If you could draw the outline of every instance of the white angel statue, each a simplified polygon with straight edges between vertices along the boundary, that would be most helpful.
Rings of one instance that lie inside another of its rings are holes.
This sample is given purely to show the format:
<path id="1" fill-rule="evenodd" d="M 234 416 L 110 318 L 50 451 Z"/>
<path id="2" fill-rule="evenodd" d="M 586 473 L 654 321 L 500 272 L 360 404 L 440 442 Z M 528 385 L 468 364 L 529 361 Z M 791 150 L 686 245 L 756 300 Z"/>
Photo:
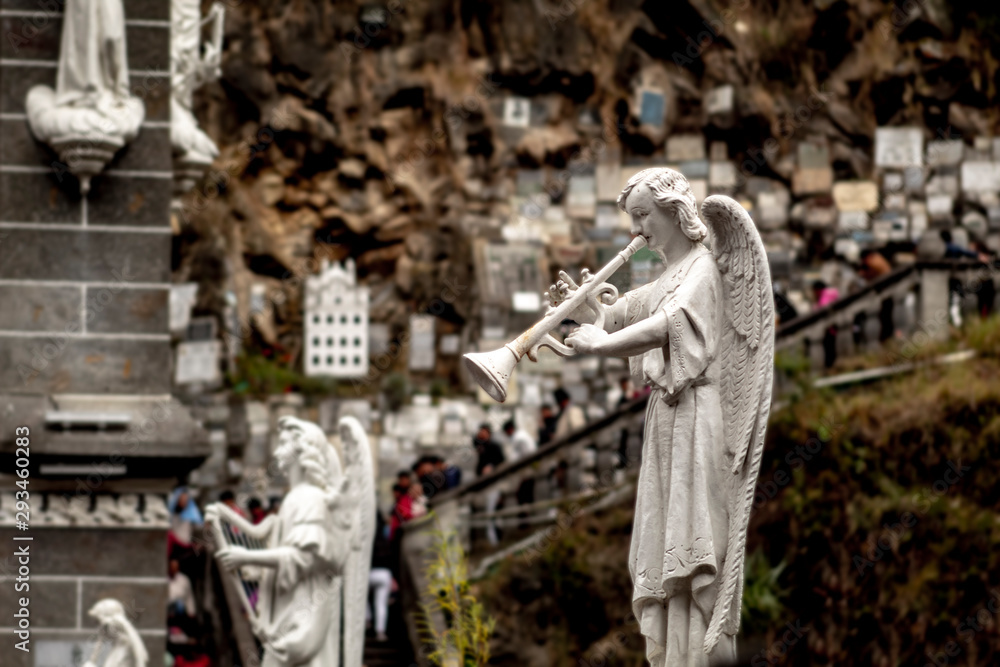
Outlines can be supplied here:
<path id="1" fill-rule="evenodd" d="M 740 618 L 746 534 L 771 400 L 774 339 L 773 296 L 764 246 L 748 214 L 736 201 L 722 195 L 707 198 L 701 212 L 713 234 L 712 250 L 703 245 L 709 230 L 698 216 L 696 201 L 687 179 L 669 168 L 646 169 L 630 179 L 618 199 L 618 207 L 631 216 L 633 234 L 643 236 L 666 267 L 657 281 L 630 292 L 604 308 L 604 328 L 594 327 L 595 313 L 583 305 L 571 317 L 582 324 L 565 341 L 576 352 L 629 358 L 631 374 L 650 386 L 629 563 L 634 588 L 632 605 L 646 641 L 647 660 L 655 667 L 722 665 L 734 663 Z M 565 300 L 578 286 L 564 273 L 548 293 L 552 307 Z"/>
<path id="2" fill-rule="evenodd" d="M 99 639 L 89 660 L 85 663 L 83 667 L 96 667 L 99 654 L 103 651 L 105 644 L 110 645 L 110 649 L 101 666 L 102 667 L 147 667 L 148 655 L 145 645 L 137 631 L 128 619 L 123 606 L 117 599 L 107 598 L 96 602 L 88 613 L 99 622 Z"/>
<path id="3" fill-rule="evenodd" d="M 362 667 L 365 635 L 365 612 L 368 602 L 369 578 L 376 523 L 376 498 L 372 457 L 367 436 L 360 422 L 354 417 L 348 416 L 340 419 L 339 428 L 345 461 L 345 476 L 352 481 L 346 510 L 355 514 L 351 519 L 352 531 L 349 553 L 344 574 L 344 667 Z"/>
<path id="4" fill-rule="evenodd" d="M 340 655 L 340 584 L 350 548 L 352 512 L 348 511 L 350 481 L 340 474 L 340 463 L 336 452 L 318 425 L 292 417 L 283 417 L 279 422 L 279 445 L 274 454 L 279 467 L 287 476 L 291 489 L 283 500 L 278 514 L 253 525 L 219 502 L 206 508 L 206 520 L 216 525 L 221 517 L 239 531 L 256 540 L 266 540 L 266 549 L 250 549 L 240 546 L 227 546 L 215 553 L 221 564 L 231 570 L 250 565 L 262 567 L 256 605 L 247 611 L 254 633 L 265 647 L 261 667 L 337 667 Z"/>

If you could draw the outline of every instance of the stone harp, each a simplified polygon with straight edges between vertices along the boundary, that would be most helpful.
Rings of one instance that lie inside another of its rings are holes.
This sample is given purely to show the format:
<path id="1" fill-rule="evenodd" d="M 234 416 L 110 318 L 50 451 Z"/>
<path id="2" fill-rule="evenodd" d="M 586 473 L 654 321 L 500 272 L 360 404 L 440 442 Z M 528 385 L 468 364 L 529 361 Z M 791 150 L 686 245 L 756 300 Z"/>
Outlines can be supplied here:
<path id="1" fill-rule="evenodd" d="M 265 592 L 260 585 L 260 568 L 247 565 L 230 570 L 220 567 L 220 576 L 227 580 L 230 588 L 235 592 L 253 628 L 257 626 L 260 616 L 259 609 L 266 608 L 266 604 L 262 604 L 262 598 Z M 261 550 L 268 547 L 265 543 L 244 533 L 231 523 L 221 514 L 206 521 L 211 525 L 217 550 L 227 546 L 238 546 L 251 550 Z"/>
<path id="2" fill-rule="evenodd" d="M 514 368 L 524 355 L 533 361 L 537 361 L 537 352 L 542 347 L 548 347 L 561 356 L 573 356 L 575 352 L 550 334 L 565 318 L 582 304 L 588 305 L 596 314 L 595 326 L 604 326 L 604 310 L 600 304 L 611 305 L 619 298 L 617 288 L 604 282 L 630 259 L 634 253 L 646 245 L 646 239 L 639 235 L 596 274 L 585 273 L 579 287 L 567 300 L 555 307 L 550 307 L 541 320 L 518 337 L 501 348 L 490 352 L 466 353 L 463 358 L 466 368 L 479 385 L 496 401 L 504 403 L 507 393 L 507 385 Z"/>

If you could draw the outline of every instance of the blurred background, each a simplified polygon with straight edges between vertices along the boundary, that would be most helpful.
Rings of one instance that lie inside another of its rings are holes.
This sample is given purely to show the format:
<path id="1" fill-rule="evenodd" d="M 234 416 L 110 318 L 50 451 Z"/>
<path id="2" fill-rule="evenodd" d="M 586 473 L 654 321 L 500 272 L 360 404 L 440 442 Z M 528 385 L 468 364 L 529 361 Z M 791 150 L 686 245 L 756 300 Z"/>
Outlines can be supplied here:
<path id="1" fill-rule="evenodd" d="M 148 601 L 136 624 L 153 657 L 169 653 L 168 664 L 249 665 L 256 648 L 213 563 L 199 508 L 221 499 L 256 522 L 278 508 L 287 483 L 273 466 L 277 419 L 288 414 L 317 422 L 335 443 L 338 418 L 358 417 L 372 445 L 382 526 L 373 567 L 389 573 L 374 585 L 366 665 L 425 664 L 419 602 L 444 584 L 425 568 L 429 555 L 454 564 L 445 578 L 481 604 L 464 630 L 490 648 L 467 665 L 642 665 L 645 650 L 633 615 L 627 560 L 646 395 L 622 360 L 547 356 L 519 365 L 503 405 L 478 388 L 459 361 L 465 352 L 495 350 L 539 320 L 558 271 L 598 270 L 630 241 L 629 222 L 614 202 L 629 177 L 648 167 L 672 167 L 688 178 L 699 202 L 712 194 L 730 195 L 749 211 L 768 251 L 778 323 L 774 403 L 749 536 L 740 656 L 745 665 L 991 665 L 1000 660 L 1000 499 L 993 462 L 1000 454 L 1000 326 L 994 314 L 1000 235 L 1000 8 L 968 0 L 562 0 L 331 2 L 124 0 L 129 94 L 146 108 L 140 126 L 88 173 L 95 149 L 46 140 L 28 91 L 55 84 L 68 8 L 25 0 L 0 0 L 5 39 L 0 56 L 0 421 L 0 536 L 14 531 L 14 426 L 32 425 L 33 525 L 62 553 L 39 564 L 53 597 L 82 605 L 109 593 Z M 51 612 L 39 620 L 54 660 L 79 660 L 81 620 Z M 611 279 L 622 293 L 657 279 L 660 259 L 644 249 Z M 99 544 L 122 544 L 107 560 Z"/>

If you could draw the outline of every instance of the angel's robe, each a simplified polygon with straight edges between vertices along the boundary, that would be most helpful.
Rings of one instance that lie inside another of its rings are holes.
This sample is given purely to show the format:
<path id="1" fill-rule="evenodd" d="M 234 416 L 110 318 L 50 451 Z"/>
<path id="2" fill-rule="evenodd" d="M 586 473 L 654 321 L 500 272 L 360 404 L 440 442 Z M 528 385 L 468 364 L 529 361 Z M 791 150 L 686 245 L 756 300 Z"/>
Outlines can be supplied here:
<path id="1" fill-rule="evenodd" d="M 282 501 L 271 542 L 275 546 L 285 548 L 276 569 L 265 569 L 261 587 L 268 591 L 267 608 L 262 610 L 267 638 L 262 667 L 325 667 L 336 664 L 339 654 L 339 634 L 333 627 L 340 599 L 334 577 L 340 574 L 347 554 L 347 535 L 338 535 L 324 491 L 311 484 L 302 482 L 293 488 Z"/>
<path id="2" fill-rule="evenodd" d="M 657 281 L 625 294 L 606 326 L 612 332 L 654 316 L 664 323 L 662 345 L 629 359 L 631 374 L 652 388 L 647 409 L 629 566 L 634 586 L 633 609 L 647 642 L 647 658 L 652 666 L 688 667 L 735 662 L 735 638 L 726 635 L 710 657 L 703 652 L 703 644 L 718 593 L 728 539 L 728 464 L 734 455 L 726 450 L 719 382 L 724 300 L 722 279 L 713 254 L 699 243 L 674 267 L 669 267 Z"/>

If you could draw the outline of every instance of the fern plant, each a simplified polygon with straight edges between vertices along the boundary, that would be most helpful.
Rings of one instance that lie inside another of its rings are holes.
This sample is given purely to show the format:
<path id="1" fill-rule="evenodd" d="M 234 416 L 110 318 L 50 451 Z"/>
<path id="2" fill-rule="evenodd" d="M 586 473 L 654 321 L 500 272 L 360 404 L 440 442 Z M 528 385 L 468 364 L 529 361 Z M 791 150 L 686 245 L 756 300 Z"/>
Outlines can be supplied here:
<path id="1" fill-rule="evenodd" d="M 455 532 L 438 530 L 432 533 L 433 542 L 429 552 L 431 556 L 425 566 L 426 587 L 424 591 L 419 622 L 424 641 L 434 649 L 427 657 L 433 664 L 445 667 L 483 667 L 488 664 L 490 656 L 489 642 L 495 625 L 495 619 L 486 617 L 483 608 L 469 588 L 466 557 Z M 439 629 L 434 619 L 439 613 L 443 620 L 443 629 Z"/>

